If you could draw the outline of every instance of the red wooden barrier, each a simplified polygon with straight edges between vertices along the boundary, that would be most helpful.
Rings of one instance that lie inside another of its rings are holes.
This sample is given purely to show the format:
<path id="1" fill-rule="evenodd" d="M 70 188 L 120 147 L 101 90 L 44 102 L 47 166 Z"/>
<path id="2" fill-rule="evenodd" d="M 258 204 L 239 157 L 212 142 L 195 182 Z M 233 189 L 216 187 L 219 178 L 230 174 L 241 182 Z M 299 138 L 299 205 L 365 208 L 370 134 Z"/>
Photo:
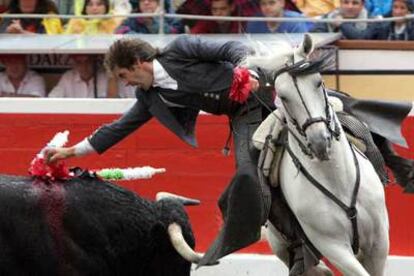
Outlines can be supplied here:
<path id="1" fill-rule="evenodd" d="M 196 236 L 197 244 L 197 250 L 204 251 L 213 240 L 217 233 L 221 223 L 221 217 L 216 203 L 219 196 L 226 186 L 234 171 L 234 156 L 225 157 L 220 154 L 228 134 L 228 126 L 226 117 L 200 116 L 197 128 L 197 134 L 200 146 L 197 150 L 189 147 L 154 120 L 123 141 L 100 157 L 96 155 L 68 160 L 69 165 L 92 169 L 96 168 L 117 167 L 131 167 L 149 165 L 155 167 L 166 167 L 167 173 L 160 175 L 156 175 L 153 179 L 128 182 L 122 180 L 119 184 L 138 193 L 143 196 L 152 199 L 157 191 L 164 190 L 200 199 L 203 203 L 197 207 L 189 207 L 188 210 Z M 45 114 L 0 114 L 0 173 L 25 175 L 32 159 L 35 155 L 53 136 L 57 132 L 67 129 L 71 132 L 70 137 L 70 144 L 74 144 L 88 135 L 97 127 L 118 117 L 114 115 Z M 403 194 L 399 186 L 393 184 L 386 188 L 387 202 L 390 217 L 391 255 L 414 255 L 414 224 L 411 219 L 414 211 L 414 195 Z M 408 119 L 404 124 L 404 133 L 408 140 L 410 146 L 409 150 L 398 148 L 405 156 L 414 158 L 414 119 Z M 241 252 L 270 253 L 269 247 L 262 241 L 250 247 Z"/>

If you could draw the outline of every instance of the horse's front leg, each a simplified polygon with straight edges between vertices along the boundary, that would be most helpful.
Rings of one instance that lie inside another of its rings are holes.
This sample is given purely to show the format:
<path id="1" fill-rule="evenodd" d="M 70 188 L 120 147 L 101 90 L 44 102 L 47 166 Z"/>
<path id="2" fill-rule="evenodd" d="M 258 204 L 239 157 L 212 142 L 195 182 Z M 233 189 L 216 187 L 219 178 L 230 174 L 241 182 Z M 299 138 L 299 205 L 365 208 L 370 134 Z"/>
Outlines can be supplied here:
<path id="1" fill-rule="evenodd" d="M 372 242 L 365 246 L 361 245 L 361 256 L 360 260 L 362 264 L 371 276 L 383 276 L 384 274 L 386 262 L 389 251 L 389 234 L 388 219 L 382 219 L 378 221 L 377 219 L 378 223 L 372 232 L 371 237 Z M 387 218 L 385 207 L 383 205 L 384 213 L 385 213 L 383 217 Z M 379 210 L 379 207 L 374 207 L 373 209 Z"/>
<path id="2" fill-rule="evenodd" d="M 353 252 L 350 244 L 349 243 L 347 235 L 342 238 L 334 236 L 330 236 L 322 233 L 321 229 L 315 229 L 305 226 L 304 229 L 306 233 L 312 242 L 317 246 L 319 251 L 338 269 L 346 276 L 371 276 L 367 271 L 357 259 Z"/>
<path id="3" fill-rule="evenodd" d="M 362 254 L 360 261 L 371 276 L 383 276 L 385 271 L 385 267 L 388 253 L 388 246 L 385 241 L 381 240 L 375 246 L 369 254 Z"/>

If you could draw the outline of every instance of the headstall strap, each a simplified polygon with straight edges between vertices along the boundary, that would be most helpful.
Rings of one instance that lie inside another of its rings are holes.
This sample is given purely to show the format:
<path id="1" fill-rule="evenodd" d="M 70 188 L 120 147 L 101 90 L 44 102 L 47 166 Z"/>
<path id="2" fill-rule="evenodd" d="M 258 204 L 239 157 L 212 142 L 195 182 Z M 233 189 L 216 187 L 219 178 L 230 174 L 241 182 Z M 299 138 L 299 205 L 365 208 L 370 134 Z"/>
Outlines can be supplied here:
<path id="1" fill-rule="evenodd" d="M 292 58 L 292 65 L 284 64 L 286 65 L 274 73 L 273 79 L 273 83 L 279 75 L 285 72 L 291 72 L 296 70 L 294 69 L 304 69 L 310 66 L 311 64 L 311 62 L 306 59 L 296 63 L 294 63 L 294 58 Z"/>

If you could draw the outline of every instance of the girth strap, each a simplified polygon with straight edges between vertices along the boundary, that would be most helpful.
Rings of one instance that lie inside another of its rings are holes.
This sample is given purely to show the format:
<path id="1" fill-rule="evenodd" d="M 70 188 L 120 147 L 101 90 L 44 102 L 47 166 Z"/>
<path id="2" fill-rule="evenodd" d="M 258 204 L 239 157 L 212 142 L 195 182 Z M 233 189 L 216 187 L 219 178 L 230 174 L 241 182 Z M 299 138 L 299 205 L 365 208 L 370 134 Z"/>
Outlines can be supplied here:
<path id="1" fill-rule="evenodd" d="M 317 188 L 325 195 L 333 201 L 343 210 L 344 210 L 351 222 L 352 226 L 353 234 L 352 249 L 354 254 L 357 254 L 359 249 L 359 239 L 357 221 L 357 210 L 355 206 L 360 185 L 360 170 L 358 161 L 354 151 L 350 143 L 349 145 L 351 149 L 356 170 L 356 177 L 355 184 L 351 200 L 351 203 L 349 207 L 328 190 L 315 179 L 306 169 L 291 149 L 287 142 L 286 148 L 292 159 L 294 164 L 313 185 Z"/>

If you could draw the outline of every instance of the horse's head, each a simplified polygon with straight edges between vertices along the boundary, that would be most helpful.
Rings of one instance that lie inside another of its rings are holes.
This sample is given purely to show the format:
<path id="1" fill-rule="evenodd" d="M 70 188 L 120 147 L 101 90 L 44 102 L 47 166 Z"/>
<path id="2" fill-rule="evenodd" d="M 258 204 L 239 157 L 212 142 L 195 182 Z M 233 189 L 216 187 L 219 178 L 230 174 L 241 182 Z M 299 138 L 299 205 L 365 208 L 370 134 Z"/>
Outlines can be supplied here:
<path id="1" fill-rule="evenodd" d="M 323 57 L 313 61 L 310 56 L 314 49 L 314 42 L 309 34 L 305 34 L 303 42 L 299 47 L 286 49 L 275 49 L 275 54 L 269 56 L 265 59 L 262 57 L 248 59 L 248 65 L 255 65 L 268 70 L 273 74 L 274 85 L 283 110 L 286 116 L 289 128 L 299 142 L 304 144 L 317 159 L 322 160 L 328 160 L 330 151 L 334 123 L 332 110 L 329 105 L 322 78 L 319 72 L 326 64 L 326 60 Z"/>

